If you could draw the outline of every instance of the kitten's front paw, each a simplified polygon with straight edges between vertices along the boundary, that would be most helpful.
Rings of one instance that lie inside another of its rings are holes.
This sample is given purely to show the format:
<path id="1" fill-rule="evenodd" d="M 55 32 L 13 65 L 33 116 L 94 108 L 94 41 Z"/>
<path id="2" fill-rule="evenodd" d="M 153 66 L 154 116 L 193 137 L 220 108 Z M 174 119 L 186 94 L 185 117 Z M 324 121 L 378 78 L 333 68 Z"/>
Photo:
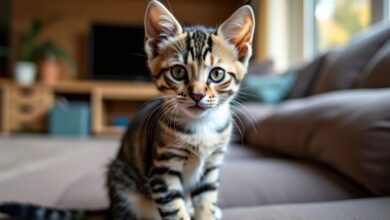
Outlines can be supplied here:
<path id="1" fill-rule="evenodd" d="M 209 207 L 209 209 L 203 209 L 203 211 L 199 213 L 200 212 L 196 213 L 196 215 L 195 219 L 198 220 L 221 220 L 222 218 L 222 212 L 219 207 L 215 206 L 212 207 Z"/>
<path id="2" fill-rule="evenodd" d="M 214 220 L 221 220 L 222 218 L 222 212 L 220 208 L 215 206 L 213 212 L 214 216 Z"/>

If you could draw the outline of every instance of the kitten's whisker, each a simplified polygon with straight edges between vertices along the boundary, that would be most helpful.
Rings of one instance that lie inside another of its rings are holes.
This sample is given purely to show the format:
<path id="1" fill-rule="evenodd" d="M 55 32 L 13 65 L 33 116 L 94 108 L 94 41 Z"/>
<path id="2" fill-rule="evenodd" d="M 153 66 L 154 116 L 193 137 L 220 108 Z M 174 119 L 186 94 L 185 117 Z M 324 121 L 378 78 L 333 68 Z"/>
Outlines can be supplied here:
<path id="1" fill-rule="evenodd" d="M 252 97 L 253 98 L 258 98 L 260 97 L 251 93 L 245 92 L 244 92 L 240 90 L 236 93 L 240 94 L 244 94 L 243 95 Z"/>
<path id="2" fill-rule="evenodd" d="M 248 109 L 242 104 L 236 100 L 232 100 L 232 103 L 238 105 L 236 106 L 232 105 L 236 110 L 240 112 L 242 116 L 246 117 L 250 123 L 252 127 L 255 131 L 257 134 L 257 129 L 255 125 L 255 120 Z"/>
<path id="3" fill-rule="evenodd" d="M 241 126 L 242 129 L 243 127 L 244 131 L 243 129 L 243 135 L 245 134 L 245 124 L 236 112 L 232 111 L 233 116 L 234 116 L 233 120 L 237 122 L 236 123 L 238 126 L 237 120 Z"/>
<path id="4" fill-rule="evenodd" d="M 156 100 L 161 99 L 172 97 L 172 99 L 174 95 L 166 95 L 162 96 L 159 96 L 146 101 L 147 102 L 145 102 L 137 109 L 142 109 L 143 107 L 151 102 Z"/>
<path id="5" fill-rule="evenodd" d="M 171 100 L 167 100 L 164 102 L 163 102 L 157 106 L 156 106 L 154 110 L 147 114 L 146 118 L 147 122 L 146 123 L 146 128 L 149 130 L 147 131 L 151 131 L 152 127 L 151 125 L 152 125 L 157 122 L 157 121 L 160 117 L 167 105 L 168 105 L 174 101 L 173 99 Z M 154 117 L 150 118 L 152 114 L 153 116 Z"/>
<path id="6" fill-rule="evenodd" d="M 236 120 L 232 120 L 233 125 L 235 126 L 238 133 L 240 137 L 241 141 L 242 142 L 243 142 L 243 138 L 244 138 L 243 134 L 240 128 L 236 122 L 234 121 Z"/>

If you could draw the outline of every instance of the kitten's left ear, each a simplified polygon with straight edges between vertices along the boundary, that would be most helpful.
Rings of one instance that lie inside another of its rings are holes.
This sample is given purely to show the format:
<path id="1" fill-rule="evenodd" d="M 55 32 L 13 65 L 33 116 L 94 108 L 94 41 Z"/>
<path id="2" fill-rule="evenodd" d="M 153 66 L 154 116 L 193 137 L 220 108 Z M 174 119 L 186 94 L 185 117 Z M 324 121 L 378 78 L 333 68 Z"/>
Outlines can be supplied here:
<path id="1" fill-rule="evenodd" d="M 238 59 L 242 62 L 247 62 L 251 55 L 252 51 L 252 43 L 254 31 L 255 23 L 255 19 L 254 14 L 252 9 L 249 5 L 245 5 L 235 11 L 218 29 L 218 35 L 222 36 L 226 40 L 230 43 L 234 45 L 237 51 Z"/>

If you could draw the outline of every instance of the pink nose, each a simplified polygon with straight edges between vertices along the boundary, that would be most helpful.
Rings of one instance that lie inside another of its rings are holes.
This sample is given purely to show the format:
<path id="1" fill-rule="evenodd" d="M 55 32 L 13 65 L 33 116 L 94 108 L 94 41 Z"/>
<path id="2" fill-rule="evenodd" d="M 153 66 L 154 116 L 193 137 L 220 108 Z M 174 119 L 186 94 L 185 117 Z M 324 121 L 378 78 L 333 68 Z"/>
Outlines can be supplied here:
<path id="1" fill-rule="evenodd" d="M 199 94 L 191 93 L 190 95 L 193 100 L 197 103 L 204 97 L 204 94 Z"/>

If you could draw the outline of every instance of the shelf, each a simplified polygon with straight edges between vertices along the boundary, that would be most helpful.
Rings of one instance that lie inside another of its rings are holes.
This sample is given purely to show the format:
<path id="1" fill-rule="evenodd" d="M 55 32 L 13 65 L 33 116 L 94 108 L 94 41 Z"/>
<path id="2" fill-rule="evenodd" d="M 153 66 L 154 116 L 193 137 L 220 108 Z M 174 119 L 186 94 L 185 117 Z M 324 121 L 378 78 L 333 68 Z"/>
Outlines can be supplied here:
<path id="1" fill-rule="evenodd" d="M 126 129 L 124 128 L 117 127 L 113 126 L 103 126 L 102 130 L 100 131 L 98 135 L 101 136 L 120 136 L 124 133 Z"/>
<path id="2" fill-rule="evenodd" d="M 66 96 L 82 95 L 90 99 L 91 113 L 91 127 L 93 134 L 107 136 L 118 136 L 124 133 L 124 128 L 111 126 L 108 119 L 113 118 L 113 113 L 126 112 L 126 116 L 130 116 L 145 102 L 159 96 L 159 92 L 152 83 L 144 82 L 128 82 L 79 80 L 81 81 L 63 81 L 51 86 L 38 83 L 30 86 L 21 86 L 17 84 L 12 80 L 8 79 L 0 79 L 0 90 L 2 90 L 0 102 L 1 110 L 1 121 L 2 125 L 0 131 L 7 133 L 12 131 L 11 126 L 12 122 L 8 119 L 12 111 L 12 107 L 17 103 L 20 98 L 11 100 L 11 95 L 5 91 L 11 91 L 11 88 L 19 90 L 28 89 L 39 89 L 47 92 L 51 98 L 59 94 Z M 50 109 L 51 105 L 44 108 Z M 55 102 L 50 102 L 52 106 Z M 42 114 L 47 114 L 47 110 L 46 112 Z"/>

